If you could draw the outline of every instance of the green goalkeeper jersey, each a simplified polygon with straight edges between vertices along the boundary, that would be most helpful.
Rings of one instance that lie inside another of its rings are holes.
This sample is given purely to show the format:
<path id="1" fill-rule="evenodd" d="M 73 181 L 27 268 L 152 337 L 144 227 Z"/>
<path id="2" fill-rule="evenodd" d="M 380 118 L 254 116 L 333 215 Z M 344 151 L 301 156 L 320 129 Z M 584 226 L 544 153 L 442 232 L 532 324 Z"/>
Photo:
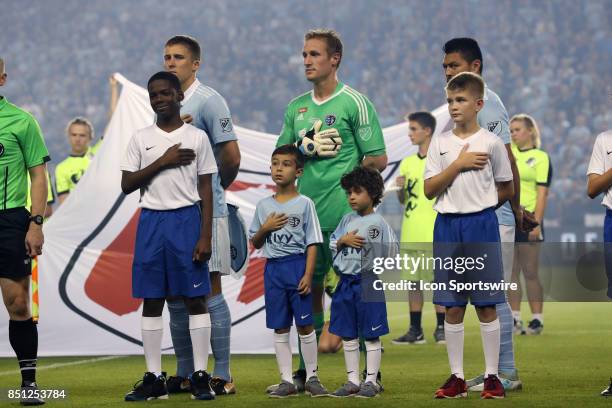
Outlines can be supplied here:
<path id="1" fill-rule="evenodd" d="M 338 130 L 343 142 L 342 146 L 337 156 L 332 158 L 309 158 L 306 162 L 303 175 L 298 179 L 298 191 L 314 201 L 322 231 L 334 231 L 343 216 L 351 211 L 345 193 L 341 187 L 340 182 L 342 175 L 349 172 L 363 160 L 364 156 L 376 156 L 385 154 L 385 146 L 382 131 L 374 106 L 366 97 L 343 83 L 338 83 L 334 94 L 323 102 L 315 101 L 312 91 L 299 96 L 290 102 L 285 113 L 283 128 L 277 142 L 277 146 L 294 143 L 302 138 L 318 118 L 323 122 L 321 129 L 334 128 Z"/>

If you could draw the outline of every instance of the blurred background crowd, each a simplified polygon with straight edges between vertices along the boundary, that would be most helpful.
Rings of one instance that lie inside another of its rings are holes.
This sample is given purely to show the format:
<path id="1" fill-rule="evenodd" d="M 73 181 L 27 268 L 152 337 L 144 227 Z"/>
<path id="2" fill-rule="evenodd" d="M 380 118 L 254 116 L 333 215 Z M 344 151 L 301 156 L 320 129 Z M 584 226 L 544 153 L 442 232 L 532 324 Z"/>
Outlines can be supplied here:
<path id="1" fill-rule="evenodd" d="M 279 132 L 287 102 L 310 88 L 303 75 L 301 50 L 304 32 L 313 27 L 332 27 L 341 33 L 345 47 L 339 78 L 368 96 L 376 106 L 383 127 L 399 123 L 407 112 L 434 109 L 444 102 L 441 46 L 454 36 L 472 36 L 478 40 L 484 52 L 484 79 L 501 97 L 510 115 L 525 111 L 537 120 L 542 132 L 543 149 L 549 152 L 554 171 L 547 215 L 552 221 L 584 216 L 582 211 L 570 211 L 579 201 L 584 207 L 586 168 L 595 135 L 612 127 L 612 47 L 611 34 L 612 8 L 607 0 L 576 2 L 572 0 L 429 1 L 315 0 L 306 1 L 233 0 L 215 1 L 185 0 L 179 3 L 167 1 L 136 1 L 27 0 L 3 3 L 0 19 L 4 34 L 0 53 L 7 63 L 8 85 L 1 91 L 13 102 L 31 111 L 40 123 L 53 159 L 51 169 L 70 152 L 65 133 L 66 123 L 76 115 L 89 117 L 100 136 L 108 119 L 109 75 L 116 71 L 142 86 L 151 74 L 162 69 L 163 43 L 174 34 L 192 34 L 203 44 L 203 66 L 199 79 L 217 89 L 227 100 L 237 125 L 271 133 Z"/>

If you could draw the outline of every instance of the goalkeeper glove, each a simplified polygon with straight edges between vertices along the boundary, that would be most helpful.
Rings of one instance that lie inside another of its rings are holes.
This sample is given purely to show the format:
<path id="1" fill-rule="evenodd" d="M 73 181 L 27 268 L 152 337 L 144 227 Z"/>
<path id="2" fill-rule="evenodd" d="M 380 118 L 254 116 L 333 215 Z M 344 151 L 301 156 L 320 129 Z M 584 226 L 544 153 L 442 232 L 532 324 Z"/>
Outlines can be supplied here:
<path id="1" fill-rule="evenodd" d="M 336 128 L 331 128 L 321 131 L 322 121 L 320 120 L 316 120 L 311 128 L 298 143 L 299 148 L 303 154 L 309 157 L 322 157 L 327 158 L 336 156 L 342 145 L 342 140 Z"/>

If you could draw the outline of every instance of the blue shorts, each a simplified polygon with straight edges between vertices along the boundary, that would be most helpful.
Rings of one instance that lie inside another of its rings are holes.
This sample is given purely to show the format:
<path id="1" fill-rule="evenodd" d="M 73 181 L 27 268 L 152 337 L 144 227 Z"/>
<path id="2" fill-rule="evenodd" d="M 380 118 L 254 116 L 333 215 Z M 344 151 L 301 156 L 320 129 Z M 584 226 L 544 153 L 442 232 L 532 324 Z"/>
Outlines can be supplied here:
<path id="1" fill-rule="evenodd" d="M 494 209 L 490 208 L 476 213 L 464 214 L 438 214 L 434 228 L 434 255 L 436 259 L 452 260 L 453 268 L 443 268 L 436 262 L 434 274 L 434 282 L 447 286 L 434 291 L 433 302 L 439 305 L 450 307 L 456 306 L 465 307 L 469 299 L 474 306 L 493 306 L 497 304 L 506 302 L 504 290 L 453 290 L 452 284 L 500 283 L 504 278 L 498 221 Z M 469 269 L 465 263 L 469 259 L 475 260 Z M 475 267 L 479 261 L 480 268 Z"/>
<path id="2" fill-rule="evenodd" d="M 266 319 L 266 326 L 270 329 L 282 329 L 291 327 L 294 318 L 296 326 L 307 326 L 312 324 L 312 294 L 300 295 L 297 288 L 305 273 L 306 257 L 303 253 L 276 258 L 268 258 L 265 266 L 264 275 Z"/>
<path id="3" fill-rule="evenodd" d="M 190 298 L 205 296 L 210 293 L 210 281 L 207 264 L 193 262 L 193 251 L 200 236 L 201 220 L 199 207 L 195 205 L 174 210 L 161 211 L 142 209 L 139 219 L 135 245 L 132 273 L 132 296 L 136 298 L 163 298 L 169 296 L 182 296 Z"/>
<path id="4" fill-rule="evenodd" d="M 612 210 L 606 208 L 606 214 L 604 224 L 604 244 L 605 266 L 606 271 L 608 280 L 608 287 L 607 296 L 612 299 Z"/>
<path id="5" fill-rule="evenodd" d="M 331 319 L 329 329 L 330 332 L 338 336 L 349 339 L 354 339 L 361 336 L 367 339 L 375 338 L 389 333 L 387 318 L 386 303 L 383 301 L 367 302 L 362 299 L 362 281 L 360 275 L 350 275 L 342 274 L 332 298 L 331 311 Z"/>

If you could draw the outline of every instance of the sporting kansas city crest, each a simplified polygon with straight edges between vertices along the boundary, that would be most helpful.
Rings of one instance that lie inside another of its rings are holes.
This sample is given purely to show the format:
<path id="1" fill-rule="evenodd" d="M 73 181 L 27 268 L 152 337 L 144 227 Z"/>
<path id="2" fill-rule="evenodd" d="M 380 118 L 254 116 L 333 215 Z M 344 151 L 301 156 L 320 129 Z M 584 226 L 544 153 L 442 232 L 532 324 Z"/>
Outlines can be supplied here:
<path id="1" fill-rule="evenodd" d="M 288 218 L 287 224 L 292 228 L 297 228 L 301 223 L 299 216 L 295 215 L 289 215 Z"/>
<path id="2" fill-rule="evenodd" d="M 370 239 L 377 239 L 380 235 L 381 231 L 380 230 L 377 226 L 370 226 L 368 229 L 368 235 Z"/>

